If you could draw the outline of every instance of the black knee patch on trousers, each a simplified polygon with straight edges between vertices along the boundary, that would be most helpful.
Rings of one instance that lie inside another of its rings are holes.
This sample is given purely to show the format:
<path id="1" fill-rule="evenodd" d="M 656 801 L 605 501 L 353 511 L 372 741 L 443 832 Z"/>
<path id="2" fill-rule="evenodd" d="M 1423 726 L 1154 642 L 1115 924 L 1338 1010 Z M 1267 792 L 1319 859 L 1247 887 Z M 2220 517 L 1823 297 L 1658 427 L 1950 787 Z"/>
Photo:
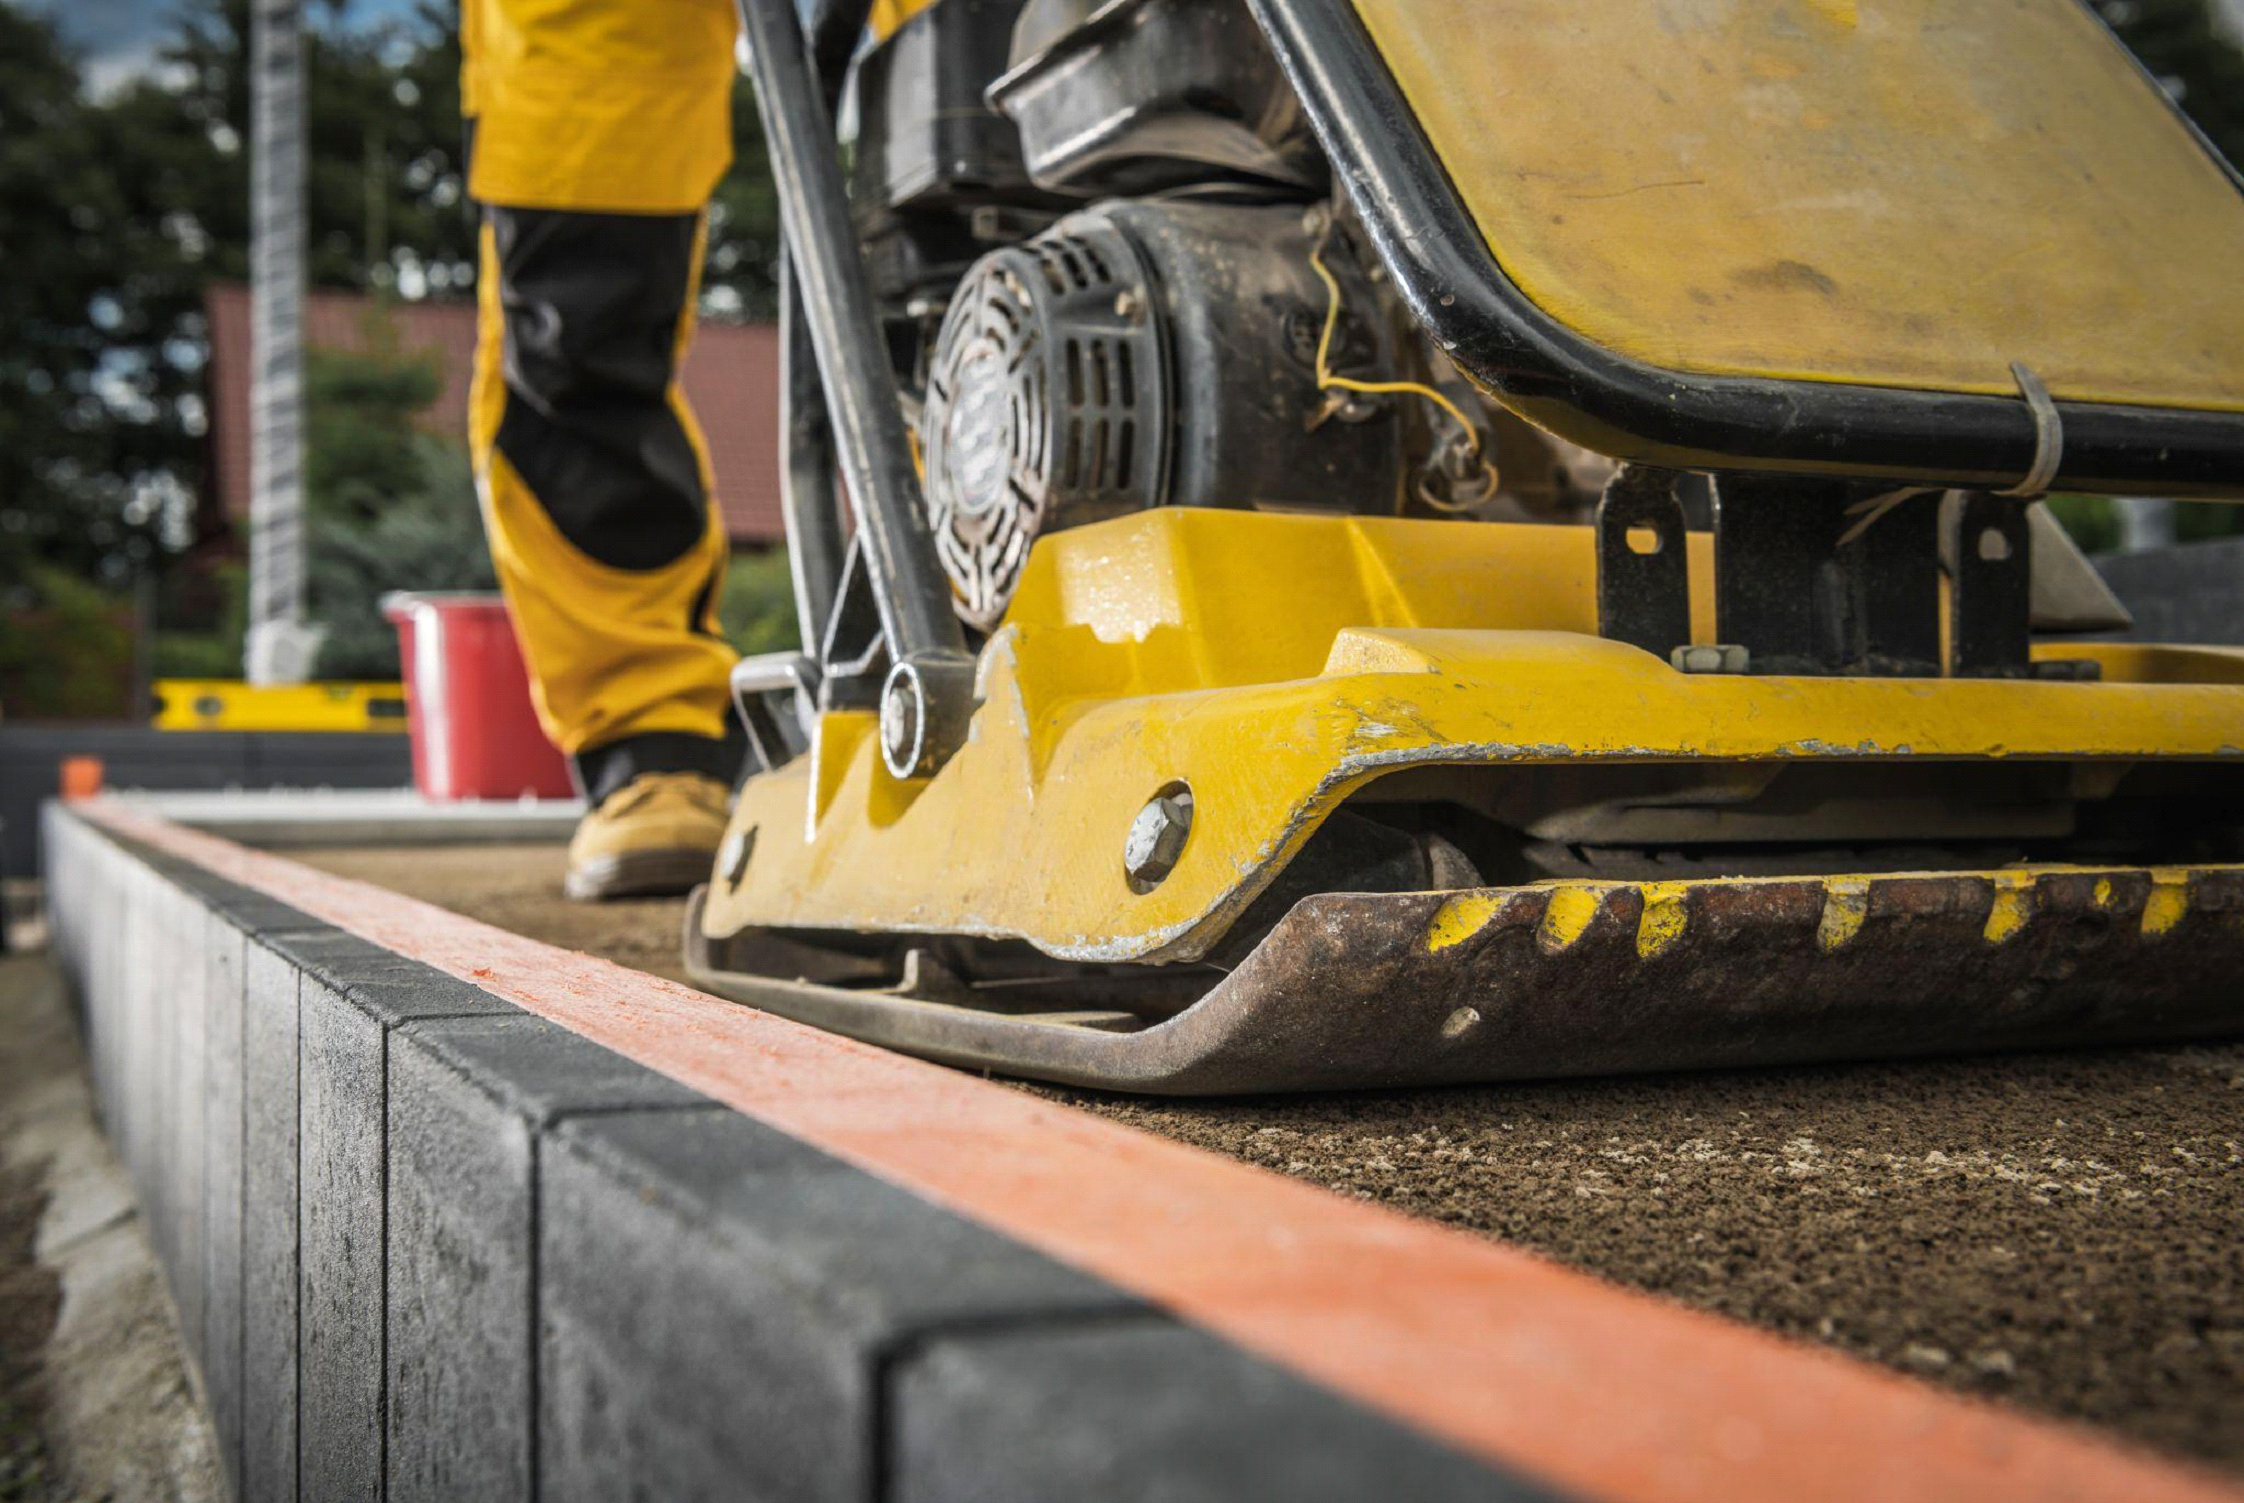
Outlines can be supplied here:
<path id="1" fill-rule="evenodd" d="M 506 399 L 495 443 L 567 541 L 594 560 L 620 569 L 647 570 L 673 563 L 700 542 L 708 525 L 708 504 L 693 446 L 667 398 L 677 331 L 692 278 L 698 216 L 592 214 L 492 207 L 485 210 L 494 230 L 503 317 Z"/>

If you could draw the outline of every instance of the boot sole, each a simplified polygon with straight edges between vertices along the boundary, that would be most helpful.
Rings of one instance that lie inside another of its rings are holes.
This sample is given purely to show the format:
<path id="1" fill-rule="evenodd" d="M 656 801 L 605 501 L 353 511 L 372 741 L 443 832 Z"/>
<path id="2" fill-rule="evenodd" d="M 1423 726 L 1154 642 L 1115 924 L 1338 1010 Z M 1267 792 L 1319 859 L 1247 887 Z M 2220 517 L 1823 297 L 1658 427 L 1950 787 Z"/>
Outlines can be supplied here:
<path id="1" fill-rule="evenodd" d="M 713 852 L 693 848 L 634 852 L 592 859 L 569 869 L 564 880 L 564 892 L 571 900 L 592 902 L 631 897 L 681 896 L 709 877 L 714 859 Z"/>

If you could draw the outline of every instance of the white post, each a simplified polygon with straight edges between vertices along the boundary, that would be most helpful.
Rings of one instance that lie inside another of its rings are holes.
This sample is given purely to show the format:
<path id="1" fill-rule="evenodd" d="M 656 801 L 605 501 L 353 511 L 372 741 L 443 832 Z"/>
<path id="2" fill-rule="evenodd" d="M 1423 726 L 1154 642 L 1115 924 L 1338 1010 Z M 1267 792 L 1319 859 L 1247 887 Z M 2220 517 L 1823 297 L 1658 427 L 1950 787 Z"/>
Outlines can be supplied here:
<path id="1" fill-rule="evenodd" d="M 2120 528 L 2120 551 L 2130 553 L 2175 546 L 2177 541 L 2176 502 L 2169 498 L 2143 497 L 2114 498 L 2113 505 Z"/>
<path id="2" fill-rule="evenodd" d="M 244 652 L 246 677 L 255 684 L 299 683 L 309 678 L 321 634 L 305 622 L 303 451 L 303 315 L 305 292 L 305 95 L 301 0 L 251 0 L 251 492 L 248 629 Z"/>

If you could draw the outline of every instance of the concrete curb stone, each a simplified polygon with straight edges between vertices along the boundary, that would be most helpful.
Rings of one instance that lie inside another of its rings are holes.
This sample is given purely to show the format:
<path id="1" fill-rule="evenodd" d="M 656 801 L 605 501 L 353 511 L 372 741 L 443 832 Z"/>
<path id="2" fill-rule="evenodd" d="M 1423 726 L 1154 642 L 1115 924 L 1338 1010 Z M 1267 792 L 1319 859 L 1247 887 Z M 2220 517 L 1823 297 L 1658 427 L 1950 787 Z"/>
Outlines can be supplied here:
<path id="1" fill-rule="evenodd" d="M 188 1348 L 199 1369 L 218 1440 L 221 1466 L 237 1498 L 242 1495 L 243 1302 L 242 1297 L 244 1185 L 244 936 L 220 913 L 204 915 L 207 1020 L 203 1036 L 209 1048 L 204 1102 L 204 1255 L 200 1274 L 205 1291 L 201 1340 Z"/>
<path id="2" fill-rule="evenodd" d="M 45 819 L 58 950 L 79 986 L 106 1116 L 142 1192 L 180 1304 L 234 1494 L 241 1499 L 893 1498 L 1523 1496 L 1498 1474 L 1034 1251 L 455 978 L 51 805 Z"/>
<path id="3" fill-rule="evenodd" d="M 571 1113 L 652 1110 L 706 1104 L 696 1093 L 542 1019 L 509 1010 L 511 1014 L 422 1020 L 403 1024 L 392 1034 L 388 1110 L 390 1236 L 387 1298 L 388 1483 L 391 1499 L 525 1498 L 533 1493 L 535 1457 L 536 1162 L 541 1136 L 554 1121 Z"/>
<path id="4" fill-rule="evenodd" d="M 1085 1326 L 945 1334 L 898 1359 L 887 1436 L 893 1503 L 1037 1503 L 1050 1498 L 1125 1498 L 1146 1484 L 1149 1456 L 1160 1458 L 1163 1503 L 1223 1503 L 1238 1498 L 1468 1500 L 1541 1500 L 1556 1496 L 1530 1483 L 1495 1477 L 1482 1464 L 1403 1432 L 1365 1410 L 1172 1320 L 1152 1316 Z"/>
<path id="5" fill-rule="evenodd" d="M 242 1493 L 245 1500 L 293 1500 L 297 1495 L 300 1203 L 299 998 L 301 973 L 275 952 L 252 941 L 245 950 L 244 1011 L 243 1390 Z"/>
<path id="6" fill-rule="evenodd" d="M 383 1025 L 307 974 L 300 979 L 300 1038 L 299 1479 L 303 1496 L 340 1503 L 381 1498 L 383 1483 L 382 1397 L 386 1211 L 385 1149 L 386 1043 Z"/>
<path id="7" fill-rule="evenodd" d="M 541 1482 L 548 1498 L 609 1499 L 636 1487 L 653 1497 L 837 1499 L 869 1497 L 877 1476 L 875 1434 L 887 1351 L 926 1332 L 960 1324 L 1064 1322 L 1142 1308 L 1133 1299 L 720 1106 L 692 1112 L 580 1118 L 563 1124 L 540 1159 L 541 1366 L 553 1376 L 540 1390 Z M 650 1301 L 631 1270 L 662 1266 L 669 1297 Z"/>

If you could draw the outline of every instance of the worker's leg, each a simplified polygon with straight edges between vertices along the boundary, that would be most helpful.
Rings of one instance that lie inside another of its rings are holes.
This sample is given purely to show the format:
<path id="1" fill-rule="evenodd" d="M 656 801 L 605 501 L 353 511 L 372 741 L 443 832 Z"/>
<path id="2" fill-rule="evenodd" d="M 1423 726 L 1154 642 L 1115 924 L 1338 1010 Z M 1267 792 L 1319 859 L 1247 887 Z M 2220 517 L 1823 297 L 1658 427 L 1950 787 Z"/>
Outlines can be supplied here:
<path id="1" fill-rule="evenodd" d="M 704 446 L 677 383 L 695 314 L 703 203 L 729 158 L 732 11 L 718 0 L 467 0 L 465 96 L 475 115 L 470 190 L 484 209 L 478 346 L 470 434 L 495 562 L 531 669 L 535 702 L 547 732 L 572 759 L 597 812 L 579 837 L 607 862 L 608 877 L 580 882 L 583 853 L 572 851 L 572 886 L 593 895 L 681 885 L 696 876 L 719 832 L 723 788 L 739 765 L 725 685 L 734 654 L 717 633 L 716 611 L 727 549 Z M 615 877 L 615 856 L 630 855 L 636 876 Z"/>
<path id="2" fill-rule="evenodd" d="M 472 429 L 494 557 L 532 670 L 536 702 L 549 735 L 576 760 L 589 797 L 599 799 L 638 771 L 696 769 L 727 777 L 727 678 L 733 655 L 717 633 L 715 615 L 727 549 L 700 437 L 676 387 L 675 369 L 691 319 L 700 242 L 696 216 L 591 215 L 490 206 L 483 227 L 482 331 Z"/>

